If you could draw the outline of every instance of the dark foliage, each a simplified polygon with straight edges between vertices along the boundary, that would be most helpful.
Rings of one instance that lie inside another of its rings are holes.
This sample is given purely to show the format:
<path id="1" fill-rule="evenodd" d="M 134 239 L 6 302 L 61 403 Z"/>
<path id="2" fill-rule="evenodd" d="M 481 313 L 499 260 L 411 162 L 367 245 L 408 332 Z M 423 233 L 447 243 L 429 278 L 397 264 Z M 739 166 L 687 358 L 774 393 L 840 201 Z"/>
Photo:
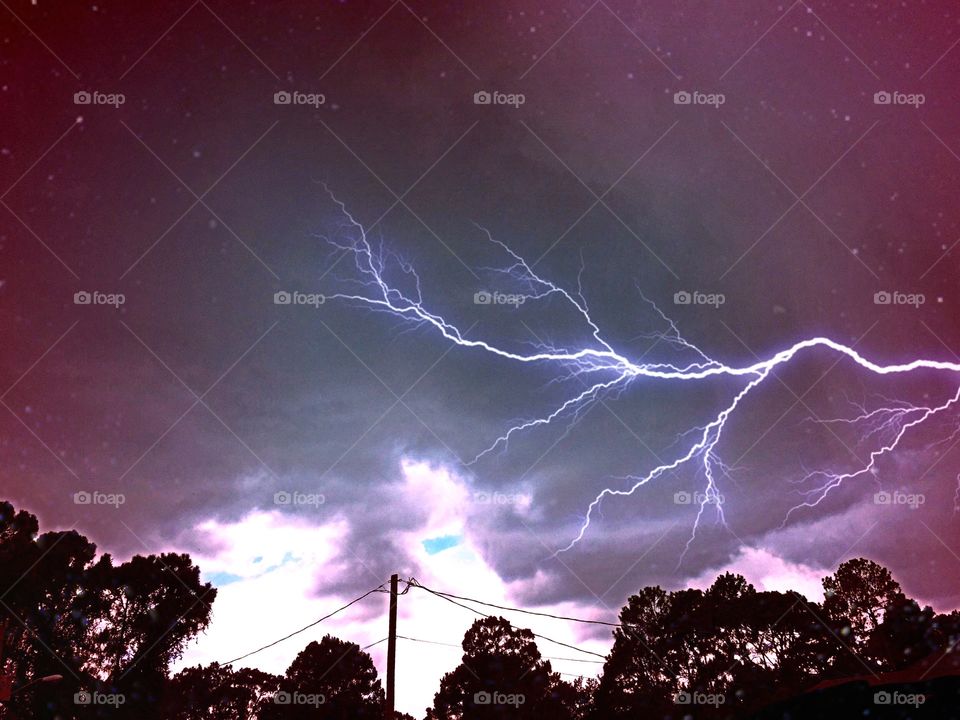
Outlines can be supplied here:
<path id="1" fill-rule="evenodd" d="M 137 556 L 117 566 L 108 554 L 96 558 L 96 546 L 74 531 L 40 534 L 36 517 L 0 502 L 0 587 L 5 588 L 0 616 L 6 623 L 4 673 L 12 678 L 14 688 L 22 688 L 1 711 L 11 717 L 78 719 L 99 717 L 152 719 L 161 717 L 159 708 L 167 683 L 168 664 L 180 657 L 188 641 L 208 625 L 216 590 L 200 582 L 199 570 L 186 555 Z M 33 679 L 54 674 L 64 676 L 57 684 L 29 684 Z"/>
<path id="2" fill-rule="evenodd" d="M 852 559 L 823 580 L 824 602 L 816 603 L 795 592 L 758 591 L 739 575 L 723 574 L 707 590 L 646 587 L 627 599 L 600 680 L 565 682 L 540 653 L 532 633 L 496 616 L 478 619 L 464 635 L 462 662 L 443 677 L 426 720 L 633 720 L 637 718 L 747 718 L 785 720 L 844 717 L 960 719 L 960 611 L 942 615 L 906 596 L 887 569 L 867 559 Z M 304 647 L 282 676 L 216 664 L 187 668 L 170 677 L 170 668 L 193 638 L 208 626 L 216 593 L 186 554 L 139 555 L 119 565 L 75 531 L 40 533 L 36 517 L 0 501 L 0 626 L 6 626 L 0 675 L 9 678 L 16 692 L 0 706 L 1 719 L 230 720 L 378 720 L 383 717 L 384 692 L 370 655 L 355 644 L 328 635 Z M 60 682 L 35 682 L 51 674 L 64 676 Z M 414 720 L 398 712 L 395 720 Z"/>

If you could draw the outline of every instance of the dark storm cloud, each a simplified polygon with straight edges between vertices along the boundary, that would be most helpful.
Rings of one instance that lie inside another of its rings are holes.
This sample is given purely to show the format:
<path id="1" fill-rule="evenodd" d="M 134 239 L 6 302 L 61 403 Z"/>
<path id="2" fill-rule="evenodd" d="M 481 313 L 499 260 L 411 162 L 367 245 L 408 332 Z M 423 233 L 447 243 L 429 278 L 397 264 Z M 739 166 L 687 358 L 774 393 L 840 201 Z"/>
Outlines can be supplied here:
<path id="1" fill-rule="evenodd" d="M 418 570 L 395 538 L 421 525 L 428 509 L 401 501 L 403 456 L 450 466 L 480 491 L 529 492 L 533 505 L 468 508 L 470 536 L 505 580 L 533 579 L 523 601 L 620 602 L 628 591 L 648 582 L 673 586 L 728 563 L 743 545 L 764 544 L 791 561 L 832 566 L 872 517 L 881 523 L 854 550 L 883 560 L 916 593 L 947 606 L 958 602 L 950 572 L 958 537 L 948 506 L 960 460 L 925 436 L 908 465 L 886 465 L 877 481 L 891 488 L 939 464 L 918 483 L 932 500 L 910 516 L 873 512 L 874 483 L 858 482 L 778 530 L 805 469 L 850 466 L 851 450 L 821 429 L 811 436 L 804 416 L 835 417 L 872 393 L 944 396 L 940 379 L 888 383 L 864 378 L 825 354 L 801 358 L 750 399 L 720 448 L 736 472 L 721 480 L 730 532 L 716 526 L 711 511 L 679 568 L 694 514 L 673 495 L 703 488 L 703 475 L 689 465 L 626 498 L 609 498 L 577 549 L 550 560 L 577 533 L 588 503 L 604 486 L 618 487 L 686 448 L 683 431 L 709 420 L 737 389 L 736 383 L 633 383 L 621 397 L 596 406 L 568 431 L 566 423 L 515 437 L 506 451 L 466 464 L 515 421 L 547 413 L 580 386 L 550 384 L 556 369 L 524 367 L 447 344 L 437 333 L 344 304 L 292 308 L 273 304 L 276 291 L 331 292 L 355 276 L 323 238 L 351 230 L 324 184 L 371 233 L 418 269 L 426 304 L 477 336 L 508 343 L 587 343 L 589 330 L 557 302 L 519 310 L 473 306 L 473 294 L 495 282 L 480 267 L 510 263 L 476 225 L 532 260 L 544 276 L 574 290 L 581 270 L 584 296 L 610 340 L 629 357 L 677 358 L 648 334 L 666 329 L 639 291 L 673 315 L 687 338 L 723 361 L 745 363 L 813 334 L 829 335 L 883 361 L 926 355 L 951 359 L 960 342 L 953 314 L 956 258 L 939 259 L 957 236 L 957 211 L 949 192 L 960 167 L 916 115 L 949 146 L 960 147 L 948 78 L 959 56 L 950 56 L 923 81 L 929 99 L 921 111 L 873 106 L 873 92 L 918 83 L 891 55 L 926 70 L 949 44 L 930 27 L 894 50 L 881 42 L 900 21 L 886 17 L 874 26 L 816 7 L 858 57 L 799 9 L 731 68 L 777 13 L 758 4 L 740 16 L 687 16 L 665 2 L 641 9 L 616 2 L 609 7 L 656 51 L 657 58 L 600 6 L 552 50 L 546 50 L 590 5 L 548 9 L 503 2 L 470 13 L 425 2 L 392 9 L 354 49 L 342 54 L 390 5 L 216 9 L 255 53 L 248 52 L 209 12 L 193 11 L 121 81 L 114 80 L 177 18 L 165 10 L 130 12 L 105 3 L 101 17 L 22 8 L 32 25 L 84 78 L 79 84 L 23 28 L 7 27 L 11 59 L 3 73 L 17 112 L 5 136 L 4 187 L 11 185 L 81 113 L 85 117 L 5 199 L 52 252 L 11 215 L 3 239 L 3 376 L 7 386 L 44 357 L 5 398 L 2 453 L 6 494 L 57 525 L 77 524 L 105 547 L 127 553 L 177 539 L 208 517 L 235 520 L 254 509 L 273 509 L 278 490 L 324 494 L 323 507 L 293 510 L 320 523 L 343 517 L 349 525 L 340 560 L 359 569 L 336 589 L 352 592 L 397 569 Z M 88 82 L 129 96 L 122 108 L 76 108 L 70 100 Z M 925 293 L 930 300 L 920 309 L 876 307 L 872 294 L 883 289 Z M 74 306 L 73 293 L 86 288 L 126 294 L 122 309 Z M 121 509 L 75 507 L 71 495 L 83 489 L 126 494 Z M 673 105 L 674 91 L 700 89 L 728 95 L 720 109 Z M 325 93 L 321 108 L 273 105 L 273 92 L 284 88 Z M 673 306 L 675 291 L 724 292 L 720 309 Z M 520 109 L 472 104 L 480 89 L 525 93 Z M 209 196 L 171 227 L 212 184 Z"/>

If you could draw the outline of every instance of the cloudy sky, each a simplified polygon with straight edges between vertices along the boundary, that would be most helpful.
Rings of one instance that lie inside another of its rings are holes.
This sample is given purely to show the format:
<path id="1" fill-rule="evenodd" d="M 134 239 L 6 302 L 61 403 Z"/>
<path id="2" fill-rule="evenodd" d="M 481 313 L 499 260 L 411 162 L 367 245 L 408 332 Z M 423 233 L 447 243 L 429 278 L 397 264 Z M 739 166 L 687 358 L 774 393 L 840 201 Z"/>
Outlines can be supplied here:
<path id="1" fill-rule="evenodd" d="M 646 584 L 703 585 L 725 568 L 742 572 L 758 586 L 817 592 L 819 578 L 849 556 L 868 556 L 890 567 L 908 591 L 942 611 L 960 606 L 957 417 L 952 407 L 904 433 L 898 447 L 813 507 L 793 512 L 814 471 L 854 472 L 912 417 L 889 412 L 857 425 L 824 422 L 891 408 L 943 405 L 957 390 L 956 372 L 930 370 L 878 377 L 828 349 L 807 350 L 774 371 L 729 418 L 716 451 L 726 528 L 708 506 L 688 547 L 698 506 L 682 499 L 705 488 L 703 464 L 685 464 L 626 496 L 605 498 L 576 547 L 554 556 L 579 533 L 591 500 L 681 456 L 748 380 L 721 376 L 691 382 L 639 377 L 551 424 L 535 426 L 473 460 L 512 426 L 547 416 L 590 383 L 565 363 L 525 363 L 452 342 L 435 329 L 333 298 L 322 304 L 276 304 L 275 293 L 374 295 L 344 244 L 363 231 L 400 290 L 421 293 L 424 306 L 476 339 L 522 354 L 539 347 L 597 348 L 592 327 L 567 302 L 475 303 L 478 291 L 520 292 L 524 283 L 493 270 L 515 264 L 503 242 L 546 280 L 577 293 L 608 344 L 633 363 L 685 363 L 693 352 L 666 338 L 675 330 L 709 357 L 729 366 L 749 365 L 807 337 L 826 336 L 883 365 L 925 358 L 959 363 L 957 182 L 960 169 L 959 13 L 952 2 L 866 3 L 486 2 L 479 8 L 419 1 L 303 2 L 54 3 L 22 0 L 0 7 L 0 334 L 0 476 L 4 497 L 38 514 L 46 527 L 75 527 L 118 556 L 174 549 L 189 552 L 220 589 L 212 626 L 185 661 L 228 660 L 303 625 L 383 582 L 393 572 L 457 594 L 611 620 L 629 593 Z M 277 672 L 325 630 L 366 645 L 385 636 L 385 596 L 375 595 L 350 612 L 246 661 Z M 418 715 L 458 650 L 413 641 L 400 644 L 399 706 Z M 413 589 L 401 602 L 401 633 L 456 644 L 474 616 Z M 608 634 L 511 615 L 537 632 L 603 654 Z M 76 493 L 123 494 L 123 505 L 76 503 Z M 589 675 L 600 666 L 558 660 L 561 671 Z M 912 502 L 877 504 L 878 491 L 913 497 Z M 569 658 L 574 651 L 541 642 L 544 655 Z M 276 503 L 277 493 L 299 493 L 300 503 Z M 678 304 L 683 292 L 717 301 Z M 382 670 L 383 644 L 370 649 Z"/>

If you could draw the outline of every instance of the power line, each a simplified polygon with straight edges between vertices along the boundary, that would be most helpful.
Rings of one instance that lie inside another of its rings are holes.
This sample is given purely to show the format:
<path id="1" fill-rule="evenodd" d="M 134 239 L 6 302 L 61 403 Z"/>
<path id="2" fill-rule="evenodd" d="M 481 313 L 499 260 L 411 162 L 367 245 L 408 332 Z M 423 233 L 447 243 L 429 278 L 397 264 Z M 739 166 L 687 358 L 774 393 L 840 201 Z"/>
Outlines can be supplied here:
<path id="1" fill-rule="evenodd" d="M 486 617 L 486 615 L 475 609 L 459 602 L 444 594 L 426 587 L 419 583 L 415 578 L 410 578 L 410 584 L 415 587 L 418 587 L 451 603 L 460 607 L 468 610 L 482 617 Z M 580 648 L 576 646 L 553 639 L 547 636 L 530 631 L 533 636 L 573 650 L 598 657 L 606 660 L 606 656 L 598 653 Z M 513 629 L 521 629 L 509 623 L 508 623 Z"/>
<path id="2" fill-rule="evenodd" d="M 456 644 L 410 637 L 397 635 L 398 638 L 410 641 L 442 646 L 453 648 L 462 649 L 462 645 Z M 577 658 L 572 658 L 545 656 L 541 656 L 543 659 L 561 661 L 603 664 L 602 661 Z"/>
<path id="3" fill-rule="evenodd" d="M 400 580 L 400 582 L 406 582 L 406 587 L 402 591 L 398 591 L 397 595 L 400 596 L 405 595 L 409 592 L 411 585 L 409 580 Z M 386 583 L 379 587 L 374 591 L 386 594 L 391 594 L 391 591 L 386 587 Z"/>
<path id="4" fill-rule="evenodd" d="M 354 599 L 343 606 L 307 625 L 281 638 L 248 653 L 221 664 L 225 666 L 244 659 L 276 645 L 309 629 L 341 612 L 370 595 L 378 591 L 386 585 L 384 583 Z"/>
<path id="5" fill-rule="evenodd" d="M 417 587 L 460 607 L 468 610 L 483 618 L 487 615 L 474 608 L 459 602 L 461 600 L 506 611 L 512 611 L 559 620 L 614 627 L 625 627 L 620 624 L 553 614 L 500 605 L 477 599 L 436 590 L 423 585 L 414 578 L 410 578 L 400 595 L 408 593 L 411 587 Z M 309 629 L 343 611 L 372 594 L 379 592 L 387 592 L 385 582 L 315 621 L 276 640 L 238 657 L 220 664 L 229 665 L 273 647 Z M 531 631 L 534 637 L 583 653 L 607 660 L 604 655 L 575 646 Z M 442 642 L 401 636 L 404 640 L 455 647 L 461 646 Z M 599 661 L 543 656 L 547 659 L 565 661 L 599 663 Z M 387 637 L 360 649 L 365 650 L 386 641 Z"/>
<path id="6" fill-rule="evenodd" d="M 474 598 L 467 597 L 428 588 L 420 583 L 415 578 L 411 578 L 410 582 L 413 586 L 418 587 L 443 597 L 467 601 L 486 606 L 496 608 L 502 610 L 511 611 L 549 618 L 586 624 L 593 624 L 614 627 L 624 627 L 623 624 L 597 620 L 593 620 L 553 614 L 500 605 L 484 601 Z"/>
<path id="7" fill-rule="evenodd" d="M 607 660 L 606 656 L 602 654 L 580 648 L 576 646 L 553 639 L 537 633 L 530 632 L 536 637 L 579 652 L 592 655 L 603 659 L 604 663 Z"/>
<path id="8" fill-rule="evenodd" d="M 361 650 L 366 650 L 377 645 L 386 641 L 390 638 L 386 637 L 385 637 L 384 638 L 361 648 Z"/>

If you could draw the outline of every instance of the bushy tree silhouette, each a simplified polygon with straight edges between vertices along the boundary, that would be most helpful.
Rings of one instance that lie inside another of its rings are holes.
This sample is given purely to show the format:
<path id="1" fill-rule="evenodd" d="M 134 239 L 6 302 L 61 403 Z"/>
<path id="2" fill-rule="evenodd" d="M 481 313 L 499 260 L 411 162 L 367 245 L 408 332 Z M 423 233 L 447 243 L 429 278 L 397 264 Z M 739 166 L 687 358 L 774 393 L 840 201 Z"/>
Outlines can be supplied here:
<path id="1" fill-rule="evenodd" d="M 117 566 L 107 554 L 96 559 L 96 546 L 74 531 L 40 533 L 36 517 L 24 511 L 16 511 L 10 503 L 0 502 L 0 587 L 5 588 L 0 617 L 7 621 L 4 674 L 10 675 L 18 688 L 43 675 L 63 674 L 63 681 L 55 685 L 34 686 L 13 696 L 6 713 L 33 718 L 91 718 L 109 714 L 112 718 L 159 718 L 168 665 L 181 654 L 187 642 L 210 623 L 210 606 L 217 592 L 209 584 L 200 583 L 199 570 L 186 555 L 138 556 Z"/>
<path id="2" fill-rule="evenodd" d="M 384 694 L 370 655 L 360 649 L 358 645 L 327 635 L 319 643 L 312 642 L 298 654 L 279 683 L 278 692 L 271 702 L 266 704 L 261 714 L 262 720 L 362 720 L 383 718 Z"/>
<path id="3" fill-rule="evenodd" d="M 517 720 L 548 719 L 563 720 L 573 718 L 578 696 L 578 689 L 562 681 L 552 670 L 549 662 L 542 659 L 531 631 L 513 628 L 503 617 L 487 617 L 477 620 L 465 634 L 462 645 L 464 653 L 461 664 L 444 676 L 427 716 L 430 720 L 493 720 L 499 718 L 513 718 Z"/>
<path id="4" fill-rule="evenodd" d="M 278 689 L 281 678 L 255 669 L 243 668 L 237 670 L 214 663 L 210 665 L 185 668 L 171 679 L 166 692 L 164 716 L 167 720 L 257 720 Z"/>
<path id="5" fill-rule="evenodd" d="M 681 717 L 690 712 L 689 704 L 704 703 L 697 711 L 704 715 L 723 706 L 727 711 L 757 706 L 769 698 L 771 689 L 788 683 L 799 688 L 815 683 L 820 669 L 829 663 L 836 650 L 828 641 L 828 634 L 816 618 L 816 605 L 799 596 L 775 592 L 758 592 L 740 575 L 724 574 L 706 592 L 694 589 L 667 592 L 658 587 L 648 587 L 630 598 L 620 614 L 621 627 L 614 630 L 614 643 L 597 690 L 593 718 L 624 719 L 647 715 Z"/>
<path id="6" fill-rule="evenodd" d="M 595 694 L 591 717 L 597 720 L 624 720 L 637 717 L 746 717 L 772 702 L 799 695 L 826 681 L 837 683 L 866 676 L 875 682 L 881 673 L 918 667 L 917 676 L 947 656 L 960 640 L 960 612 L 942 616 L 906 597 L 887 569 L 874 562 L 860 558 L 843 563 L 834 574 L 824 578 L 825 600 L 822 606 L 794 592 L 758 592 L 739 575 L 721 574 L 709 589 L 667 592 L 658 587 L 647 587 L 629 598 L 619 617 L 623 626 L 614 630 L 614 643 Z M 853 707 L 864 698 L 844 696 L 845 707 Z M 706 707 L 691 707 L 700 699 Z M 872 717 L 881 711 L 870 705 Z M 781 708 L 791 717 L 789 705 Z"/>
<path id="7" fill-rule="evenodd" d="M 858 558 L 842 563 L 834 574 L 823 579 L 823 586 L 825 595 L 824 606 L 826 617 L 841 640 L 852 648 L 860 658 L 879 666 L 883 665 L 882 658 L 871 656 L 868 646 L 871 633 L 883 622 L 885 612 L 901 594 L 900 585 L 893 579 L 889 570 L 870 560 Z"/>

